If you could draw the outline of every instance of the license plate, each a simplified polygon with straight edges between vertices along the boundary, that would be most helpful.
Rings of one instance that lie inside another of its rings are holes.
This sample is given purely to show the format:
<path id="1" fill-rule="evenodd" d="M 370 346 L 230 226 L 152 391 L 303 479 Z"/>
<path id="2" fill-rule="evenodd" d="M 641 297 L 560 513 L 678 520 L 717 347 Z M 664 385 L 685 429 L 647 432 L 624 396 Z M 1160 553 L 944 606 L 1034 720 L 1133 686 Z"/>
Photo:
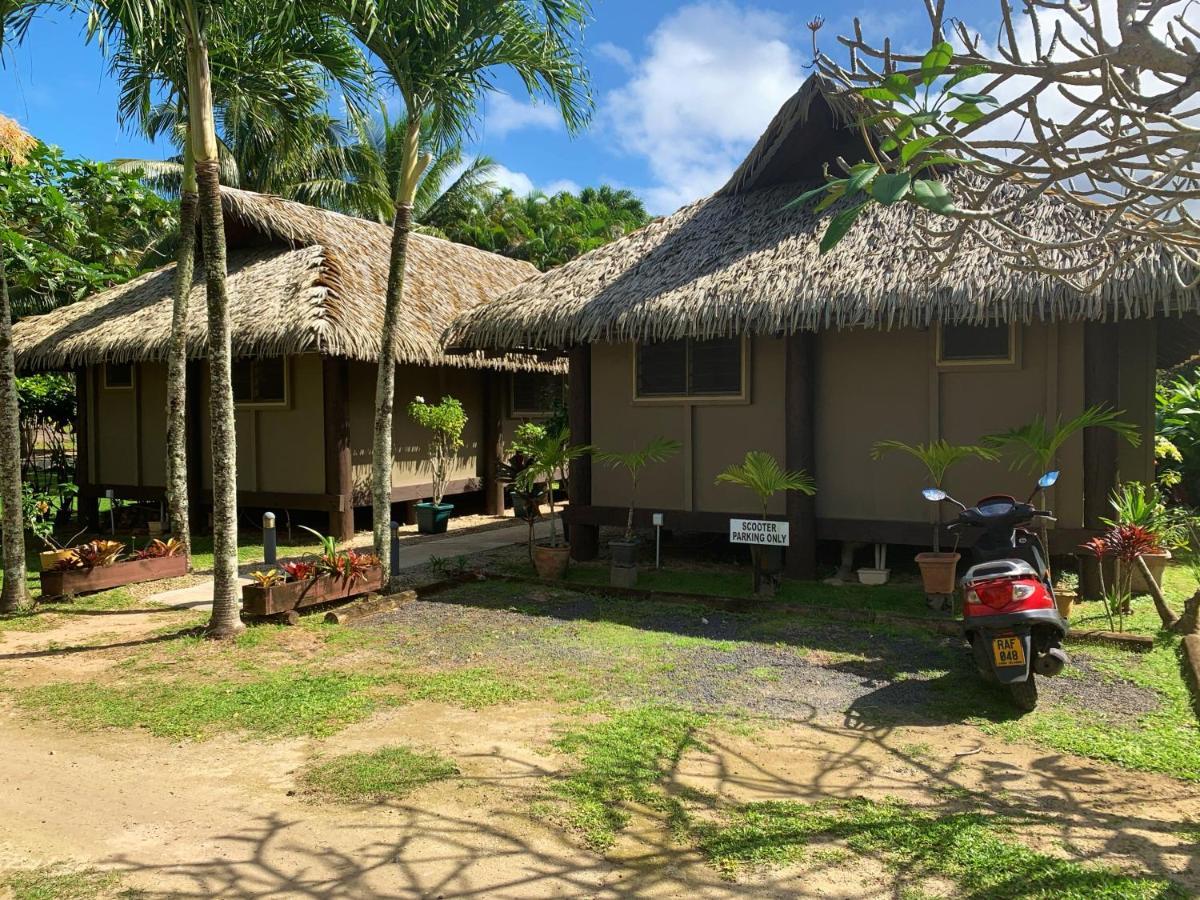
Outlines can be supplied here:
<path id="1" fill-rule="evenodd" d="M 993 652 L 996 667 L 1024 666 L 1026 662 L 1022 640 L 1014 635 L 1005 637 L 998 637 L 993 639 Z"/>

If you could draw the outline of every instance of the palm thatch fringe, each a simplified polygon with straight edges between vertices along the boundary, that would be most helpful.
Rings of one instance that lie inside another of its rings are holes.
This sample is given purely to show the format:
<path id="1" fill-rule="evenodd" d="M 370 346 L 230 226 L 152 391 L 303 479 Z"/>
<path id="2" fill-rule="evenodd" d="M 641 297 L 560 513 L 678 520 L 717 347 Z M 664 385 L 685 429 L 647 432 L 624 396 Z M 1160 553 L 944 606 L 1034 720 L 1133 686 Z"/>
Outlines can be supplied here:
<path id="1" fill-rule="evenodd" d="M 1200 310 L 1200 292 L 1181 288 L 1167 259 L 1147 250 L 1133 257 L 1097 289 L 1083 294 L 1051 276 L 1016 269 L 978 240 L 939 274 L 921 245 L 915 218 L 929 214 L 909 204 L 869 207 L 834 251 L 822 256 L 818 247 L 828 216 L 783 206 L 813 184 L 803 183 L 707 198 L 522 285 L 458 318 L 444 336 L 445 346 L 467 350 L 565 347 L 582 343 L 706 338 L 746 333 L 773 335 L 832 328 L 928 326 L 935 321 L 965 323 L 1096 320 L 1172 315 Z M 1067 240 L 1077 235 L 1075 212 L 1050 196 L 1026 213 L 1040 235 Z M 1059 253 L 1061 263 L 1088 267 L 1096 262 L 1085 249 Z"/>
<path id="2" fill-rule="evenodd" d="M 832 168 L 839 155 L 853 163 L 865 153 L 860 132 L 850 126 L 860 101 L 814 76 L 785 104 L 728 183 L 715 194 L 508 291 L 500 297 L 459 317 L 443 337 L 444 346 L 464 351 L 560 348 L 583 343 L 706 338 L 746 333 L 772 335 L 833 328 L 927 326 L 936 321 L 963 323 L 1050 320 L 1102 320 L 1182 314 L 1200 309 L 1200 291 L 1182 289 L 1166 256 L 1148 248 L 1132 253 L 1102 286 L 1084 294 L 1052 276 L 1016 268 L 986 241 L 973 237 L 949 267 L 937 272 L 917 221 L 933 215 L 909 203 L 868 207 L 834 251 L 822 256 L 818 244 L 836 205 L 818 216 L 809 208 L 784 208 L 788 202 L 818 183 L 826 163 Z M 1078 241 L 1083 233 L 1077 212 L 1051 195 L 1022 213 L 1024 227 L 1048 241 Z M 1100 265 L 1095 246 L 1078 246 L 1058 252 L 1058 265 L 1086 272 Z M 1124 254 L 1126 248 L 1109 246 L 1109 252 Z"/>
<path id="3" fill-rule="evenodd" d="M 222 190 L 229 249 L 228 266 L 234 354 L 238 356 L 273 356 L 313 352 L 371 362 L 378 358 L 391 233 L 386 226 L 272 197 L 227 188 Z M 104 362 L 164 360 L 169 346 L 174 263 L 75 304 L 19 322 L 14 330 L 18 367 L 24 370 L 62 369 Z M 547 368 L 528 356 L 444 355 L 439 336 L 455 316 L 536 275 L 533 265 L 419 233 L 412 238 L 397 351 L 399 362 L 515 370 Z M 188 356 L 202 358 L 208 349 L 203 270 L 198 264 L 186 329 Z"/>

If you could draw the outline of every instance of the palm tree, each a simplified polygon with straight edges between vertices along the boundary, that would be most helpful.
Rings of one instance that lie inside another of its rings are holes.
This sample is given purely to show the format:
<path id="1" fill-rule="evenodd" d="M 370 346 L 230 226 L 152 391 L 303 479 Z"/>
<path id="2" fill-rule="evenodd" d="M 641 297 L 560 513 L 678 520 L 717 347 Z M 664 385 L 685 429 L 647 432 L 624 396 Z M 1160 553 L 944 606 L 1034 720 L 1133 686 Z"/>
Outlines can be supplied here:
<path id="1" fill-rule="evenodd" d="M 0 589 L 0 613 L 15 612 L 27 603 L 24 532 L 19 416 L 12 338 L 12 316 L 3 256 L 0 254 L 0 503 L 3 515 L 0 525 L 3 529 L 3 583 Z M 36 141 L 13 120 L 0 115 L 0 168 L 23 165 Z"/>
<path id="2" fill-rule="evenodd" d="M 1099 404 L 1088 408 L 1070 420 L 1064 420 L 1061 413 L 1052 424 L 1039 414 L 1027 425 L 1004 432 L 985 436 L 983 440 L 985 445 L 995 450 L 1012 452 L 1013 458 L 1010 467 L 1035 475 L 1039 475 L 1055 467 L 1058 451 L 1074 434 L 1089 428 L 1104 428 L 1114 432 L 1136 447 L 1141 441 L 1136 425 L 1120 420 L 1123 411 L 1116 411 L 1105 405 Z"/>
<path id="3" fill-rule="evenodd" d="M 237 145 L 246 148 L 240 166 L 230 166 L 231 156 L 217 143 L 220 182 L 262 173 L 263 183 L 247 185 L 267 190 L 276 185 L 267 179 L 283 180 L 297 156 L 313 155 L 307 148 L 321 145 L 313 137 L 325 120 L 317 111 L 325 99 L 325 80 L 336 82 L 354 109 L 368 87 L 364 60 L 344 29 L 307 5 L 288 13 L 288 26 L 273 30 L 271 22 L 244 9 L 208 20 L 208 60 L 219 78 L 212 86 L 214 139 L 218 120 L 224 132 L 238 135 Z M 187 103 L 193 95 L 195 58 L 178 40 L 151 40 L 114 17 L 108 24 L 120 26 L 111 66 L 122 87 L 120 108 L 122 121 L 135 120 L 151 140 L 166 132 L 181 147 L 178 159 L 164 162 L 121 161 L 125 168 L 139 168 L 161 186 L 178 186 L 181 202 L 171 341 L 168 360 L 167 493 L 172 529 L 185 546 L 190 544 L 186 447 L 186 350 L 183 334 L 193 273 L 199 184 L 193 135 L 195 109 Z M 220 623 L 214 606 L 213 634 L 233 628 L 234 614 L 223 608 Z M 188 4 L 184 2 L 182 20 L 170 20 L 170 9 L 159 7 L 166 23 L 189 30 Z M 229 565 L 226 559 L 218 592 L 229 597 Z M 236 544 L 236 531 L 227 526 L 223 540 Z M 226 456 L 231 465 L 236 456 L 230 444 Z M 166 93 L 166 100 L 153 102 L 158 92 Z"/>
<path id="4" fill-rule="evenodd" d="M 149 59 L 177 61 L 174 67 L 163 66 L 164 82 L 178 88 L 187 112 L 188 141 L 185 146 L 194 164 L 200 228 L 205 265 L 208 318 L 208 357 L 210 377 L 209 415 L 212 465 L 214 581 L 213 610 L 206 632 L 210 638 L 230 638 L 245 628 L 240 619 L 237 546 L 236 445 L 232 383 L 231 327 L 226 284 L 226 250 L 220 194 L 219 153 L 214 102 L 210 36 L 219 41 L 235 33 L 232 22 L 248 23 L 243 33 L 259 34 L 283 56 L 274 36 L 287 34 L 299 13 L 310 5 L 273 0 L 91 0 L 88 33 L 143 49 Z"/>
<path id="5" fill-rule="evenodd" d="M 742 463 L 732 464 L 717 476 L 715 483 L 740 486 L 752 491 L 758 498 L 761 507 L 762 519 L 766 519 L 771 499 L 779 492 L 796 491 L 810 496 L 816 493 L 815 481 L 805 469 L 785 471 L 771 454 L 764 451 L 748 451 Z"/>
<path id="6" fill-rule="evenodd" d="M 998 458 L 996 451 L 986 446 L 970 445 L 954 445 L 942 439 L 926 444 L 920 443 L 913 445 L 895 440 L 876 441 L 871 450 L 871 457 L 876 460 L 893 451 L 899 451 L 916 459 L 924 465 L 929 474 L 933 487 L 942 489 L 948 470 L 962 461 L 972 458 L 993 461 Z M 940 552 L 940 535 L 943 510 L 939 504 L 937 522 L 933 529 L 933 543 L 935 552 Z"/>
<path id="7" fill-rule="evenodd" d="M 435 0 L 415 4 L 410 0 L 341 0 L 342 12 L 360 41 L 379 62 L 384 76 L 401 96 L 408 118 L 400 155 L 401 164 L 395 195 L 392 246 L 376 390 L 372 477 L 374 548 L 389 579 L 391 574 L 389 526 L 391 505 L 392 429 L 395 384 L 397 321 L 403 293 L 409 236 L 414 226 L 414 204 L 421 177 L 431 162 L 431 155 L 422 149 L 421 124 L 430 116 L 436 144 L 445 148 L 470 127 L 482 95 L 491 88 L 497 70 L 514 71 L 530 92 L 544 94 L 557 103 L 569 131 L 583 126 L 592 106 L 576 38 L 588 9 L 587 0 Z"/>
<path id="8" fill-rule="evenodd" d="M 353 139 L 341 149 L 345 171 L 313 170 L 312 176 L 294 187 L 291 193 L 299 200 L 387 224 L 394 215 L 396 193 L 403 167 L 404 142 L 409 128 L 408 114 L 392 118 L 382 106 L 377 119 L 351 114 L 347 123 Z M 486 200 L 492 193 L 491 175 L 495 170 L 495 162 L 486 156 L 473 157 L 464 167 L 462 144 L 456 141 L 440 148 L 435 137 L 433 116 L 427 114 L 422 120 L 419 140 L 420 152 L 429 156 L 430 162 L 420 177 L 413 197 L 413 220 L 427 230 L 440 231 L 446 225 L 459 220 Z M 459 173 L 447 183 L 456 169 Z"/>

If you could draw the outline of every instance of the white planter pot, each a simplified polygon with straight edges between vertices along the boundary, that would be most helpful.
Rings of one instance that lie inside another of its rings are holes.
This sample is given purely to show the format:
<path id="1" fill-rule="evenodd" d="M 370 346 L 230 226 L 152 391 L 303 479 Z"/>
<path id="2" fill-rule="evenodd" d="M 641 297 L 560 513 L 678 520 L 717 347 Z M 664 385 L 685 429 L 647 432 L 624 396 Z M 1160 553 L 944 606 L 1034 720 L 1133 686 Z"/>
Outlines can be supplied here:
<path id="1" fill-rule="evenodd" d="M 890 574 L 890 568 L 874 568 L 864 567 L 857 570 L 858 577 L 861 584 L 876 586 L 886 584 Z"/>

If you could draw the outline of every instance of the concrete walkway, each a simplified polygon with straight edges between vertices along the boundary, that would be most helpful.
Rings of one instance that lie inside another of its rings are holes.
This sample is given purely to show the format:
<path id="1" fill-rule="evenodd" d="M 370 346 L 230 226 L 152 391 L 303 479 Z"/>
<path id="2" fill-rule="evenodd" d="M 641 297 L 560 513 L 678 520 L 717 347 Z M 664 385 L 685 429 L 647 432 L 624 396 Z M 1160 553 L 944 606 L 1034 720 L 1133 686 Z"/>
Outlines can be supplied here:
<path id="1" fill-rule="evenodd" d="M 396 565 L 397 572 L 425 565 L 434 557 L 450 560 L 463 556 L 469 558 L 475 555 L 526 541 L 528 533 L 526 523 L 519 521 L 504 527 L 457 535 L 451 532 L 442 537 L 413 544 L 407 546 L 402 542 Z M 148 602 L 178 609 L 211 610 L 213 585 L 213 579 L 209 578 L 197 584 L 152 595 L 146 598 Z M 549 521 L 542 518 L 535 528 L 535 536 L 539 538 L 548 535 Z M 253 579 L 241 577 L 240 584 L 249 584 Z M 250 563 L 249 569 L 261 568 L 262 564 Z"/>

